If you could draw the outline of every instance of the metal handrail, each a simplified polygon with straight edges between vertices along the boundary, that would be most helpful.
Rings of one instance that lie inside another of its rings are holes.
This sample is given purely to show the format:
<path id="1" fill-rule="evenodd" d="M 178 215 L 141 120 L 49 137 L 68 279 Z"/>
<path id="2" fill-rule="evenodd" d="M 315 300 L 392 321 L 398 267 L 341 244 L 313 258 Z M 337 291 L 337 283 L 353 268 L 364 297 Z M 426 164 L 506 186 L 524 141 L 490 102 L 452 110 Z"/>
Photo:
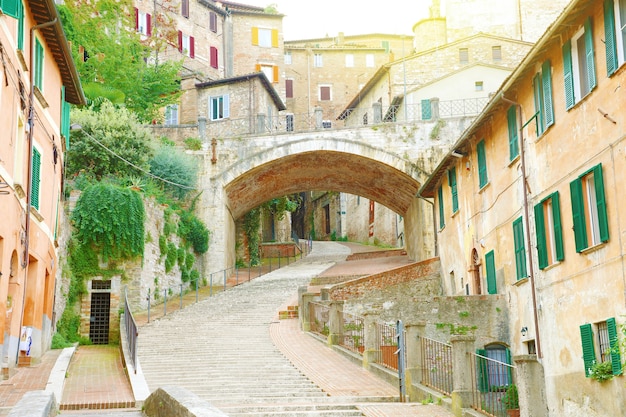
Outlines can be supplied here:
<path id="1" fill-rule="evenodd" d="M 130 359 L 135 375 L 137 372 L 137 341 L 138 333 L 137 326 L 136 322 L 129 305 L 127 293 L 127 287 L 125 287 L 124 292 L 124 317 L 126 337 L 128 342 L 128 346 Z"/>
<path id="2" fill-rule="evenodd" d="M 422 371 L 422 384 L 430 387 L 446 395 L 452 395 L 453 387 L 452 345 L 422 336 L 420 337 L 422 356 L 422 361 L 421 365 Z"/>

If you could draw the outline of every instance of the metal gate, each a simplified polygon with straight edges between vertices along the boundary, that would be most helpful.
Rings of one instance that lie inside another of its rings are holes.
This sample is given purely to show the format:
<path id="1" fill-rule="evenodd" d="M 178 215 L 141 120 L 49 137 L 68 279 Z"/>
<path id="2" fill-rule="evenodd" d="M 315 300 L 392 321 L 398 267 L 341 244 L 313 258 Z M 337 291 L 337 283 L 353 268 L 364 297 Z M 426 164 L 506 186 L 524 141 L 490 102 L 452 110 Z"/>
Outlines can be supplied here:
<path id="1" fill-rule="evenodd" d="M 93 344 L 108 344 L 109 340 L 109 327 L 110 305 L 110 292 L 93 292 L 91 295 L 91 304 L 90 327 L 89 337 Z"/>

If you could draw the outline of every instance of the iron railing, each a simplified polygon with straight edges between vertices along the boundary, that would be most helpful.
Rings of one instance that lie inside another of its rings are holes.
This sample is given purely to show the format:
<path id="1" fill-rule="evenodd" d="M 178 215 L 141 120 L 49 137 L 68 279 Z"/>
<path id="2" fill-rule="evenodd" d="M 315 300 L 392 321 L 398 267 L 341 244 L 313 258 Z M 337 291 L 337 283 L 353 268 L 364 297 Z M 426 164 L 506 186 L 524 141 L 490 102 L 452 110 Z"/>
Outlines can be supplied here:
<path id="1" fill-rule="evenodd" d="M 329 333 L 329 317 L 330 307 L 324 304 L 313 302 L 309 303 L 310 324 L 310 328 L 311 332 L 322 336 L 327 337 Z"/>
<path id="2" fill-rule="evenodd" d="M 398 342 L 395 325 L 391 325 L 386 323 L 376 322 L 376 343 L 375 350 L 378 352 L 375 359 L 375 363 L 394 370 L 398 370 L 398 359 L 397 355 L 398 349 Z"/>
<path id="3" fill-rule="evenodd" d="M 129 355 L 129 359 L 133 368 L 135 375 L 137 372 L 137 335 L 138 337 L 137 325 L 129 305 L 127 294 L 127 289 L 125 286 L 124 293 L 124 316 L 125 330 L 126 336 L 128 343 Z"/>
<path id="4" fill-rule="evenodd" d="M 517 401 L 517 388 L 513 380 L 514 371 L 515 367 L 506 363 L 475 353 L 470 353 L 472 366 L 472 402 L 471 407 L 478 411 L 489 416 L 498 417 L 503 417 L 507 415 L 507 408 L 519 408 Z M 514 393 L 508 394 L 506 393 L 513 389 Z"/>
<path id="5" fill-rule="evenodd" d="M 424 337 L 420 337 L 421 350 L 422 354 L 422 362 L 420 365 L 422 369 L 422 384 L 430 387 L 446 395 L 451 395 L 453 388 L 453 374 L 452 351 L 452 346 L 448 344 Z"/>
<path id="6" fill-rule="evenodd" d="M 338 343 L 345 348 L 359 354 L 362 354 L 364 350 L 364 341 L 365 335 L 363 318 L 358 316 L 345 313 L 343 313 L 343 336 Z"/>

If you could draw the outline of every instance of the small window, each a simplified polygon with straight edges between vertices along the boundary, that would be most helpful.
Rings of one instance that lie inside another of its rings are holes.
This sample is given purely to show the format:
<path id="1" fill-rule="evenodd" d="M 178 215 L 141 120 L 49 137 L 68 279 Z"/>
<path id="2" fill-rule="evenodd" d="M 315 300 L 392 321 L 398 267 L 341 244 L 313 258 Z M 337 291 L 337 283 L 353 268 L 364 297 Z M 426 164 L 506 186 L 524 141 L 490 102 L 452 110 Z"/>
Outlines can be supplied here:
<path id="1" fill-rule="evenodd" d="M 178 125 L 178 108 L 179 110 L 178 104 L 172 104 L 174 105 L 170 105 L 166 106 L 165 113 L 165 120 L 164 124 L 167 125 Z"/>
<path id="2" fill-rule="evenodd" d="M 323 61 L 322 54 L 320 54 L 316 53 L 315 55 L 314 53 L 314 67 L 323 67 Z"/>
<path id="3" fill-rule="evenodd" d="M 560 215 L 560 207 L 559 196 L 558 192 L 550 195 L 534 207 L 539 269 L 543 269 L 564 259 L 562 229 Z"/>
<path id="4" fill-rule="evenodd" d="M 294 115 L 292 114 L 287 114 L 286 117 L 286 131 L 290 132 L 294 131 Z"/>
<path id="5" fill-rule="evenodd" d="M 252 44 L 258 46 L 266 48 L 278 47 L 278 30 L 276 29 L 252 27 Z"/>
<path id="6" fill-rule="evenodd" d="M 330 101 L 332 100 L 331 87 L 329 86 L 320 86 L 319 89 L 319 100 L 322 101 Z"/>
<path id="7" fill-rule="evenodd" d="M 603 180 L 602 164 L 596 166 L 572 182 L 570 184 L 571 199 L 572 207 L 575 239 L 577 252 L 581 252 L 585 249 L 609 240 L 608 221 Z"/>
<path id="8" fill-rule="evenodd" d="M 375 62 L 374 55 L 372 54 L 366 54 L 366 67 L 371 68 L 375 67 Z"/>
<path id="9" fill-rule="evenodd" d="M 213 96 L 209 98 L 209 117 L 212 121 L 224 119 L 229 117 L 229 95 L 225 95 L 221 96 Z"/>
<path id="10" fill-rule="evenodd" d="M 459 63 L 462 65 L 468 64 L 469 62 L 469 52 L 468 48 L 460 48 L 459 51 Z"/>
<path id="11" fill-rule="evenodd" d="M 492 60 L 495 62 L 500 62 L 502 59 L 502 53 L 501 46 L 492 46 Z"/>
<path id="12" fill-rule="evenodd" d="M 593 365 L 597 363 L 611 362 L 611 366 L 613 375 L 618 375 L 622 374 L 622 370 L 621 357 L 619 349 L 619 342 L 617 334 L 617 326 L 615 318 L 610 318 L 605 321 L 592 324 L 587 323 L 580 326 L 580 331 L 583 355 L 585 374 L 587 377 L 591 377 Z"/>
<path id="13" fill-rule="evenodd" d="M 332 127 L 332 121 L 328 120 L 323 120 L 322 123 L 322 128 L 327 129 L 331 129 Z"/>
<path id="14" fill-rule="evenodd" d="M 147 36 L 151 36 L 151 15 L 147 13 L 141 12 L 135 7 L 136 30 L 142 35 Z"/>
<path id="15" fill-rule="evenodd" d="M 194 49 L 194 37 L 187 35 L 180 31 L 178 33 L 179 47 L 179 51 L 190 58 L 194 58 L 195 54 Z"/>
<path id="16" fill-rule="evenodd" d="M 217 32 L 217 14 L 214 12 L 209 12 L 210 22 L 210 31 L 211 31 L 215 33 Z"/>
<path id="17" fill-rule="evenodd" d="M 256 69 L 258 71 L 259 71 L 263 72 L 269 82 L 276 83 L 279 81 L 279 69 L 277 66 L 271 65 L 261 64 L 257 64 Z"/>
<path id="18" fill-rule="evenodd" d="M 483 85 L 483 81 L 476 81 L 475 84 L 475 91 L 483 91 L 484 89 Z"/>
<path id="19" fill-rule="evenodd" d="M 515 255 L 516 273 L 516 277 L 518 281 L 528 276 L 527 272 L 526 249 L 525 250 L 524 229 L 522 219 L 522 217 L 520 217 L 513 222 L 514 251 Z"/>
<path id="20" fill-rule="evenodd" d="M 439 216 L 439 228 L 440 230 L 444 228 L 445 226 L 445 221 L 443 195 L 443 191 L 442 186 L 439 186 L 437 194 Z"/>
<path id="21" fill-rule="evenodd" d="M 534 100 L 536 116 L 537 137 L 539 136 L 550 126 L 554 123 L 554 115 L 552 95 L 551 66 L 550 61 L 545 61 L 542 65 L 541 72 L 536 74 L 533 79 Z"/>
<path id="22" fill-rule="evenodd" d="M 352 54 L 347 54 L 345 57 L 345 66 L 348 67 L 354 67 L 354 55 Z"/>
<path id="23" fill-rule="evenodd" d="M 285 80 L 286 98 L 293 98 L 293 79 L 287 79 Z"/>
<path id="24" fill-rule="evenodd" d="M 578 31 L 573 38 L 567 41 L 563 46 L 563 63 L 564 67 L 565 101 L 567 109 L 571 108 L 591 91 L 596 85 L 594 54 L 591 26 L 591 20 L 589 17 L 582 28 Z"/>
<path id="25" fill-rule="evenodd" d="M 284 54 L 284 63 L 288 65 L 292 64 L 292 55 L 291 51 L 286 51 Z"/>

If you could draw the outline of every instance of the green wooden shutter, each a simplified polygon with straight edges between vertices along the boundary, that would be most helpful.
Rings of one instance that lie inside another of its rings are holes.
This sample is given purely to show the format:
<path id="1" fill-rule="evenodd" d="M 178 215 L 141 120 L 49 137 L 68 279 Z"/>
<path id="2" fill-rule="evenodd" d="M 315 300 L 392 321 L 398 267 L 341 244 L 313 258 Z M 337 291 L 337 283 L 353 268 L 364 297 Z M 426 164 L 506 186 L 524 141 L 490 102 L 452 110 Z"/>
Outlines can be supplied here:
<path id="1" fill-rule="evenodd" d="M 584 213 L 584 204 L 582 192 L 582 180 L 579 178 L 570 183 L 570 191 L 572 207 L 573 224 L 576 247 L 576 251 L 580 252 L 587 247 L 586 223 Z"/>
<path id="2" fill-rule="evenodd" d="M 35 209 L 39 210 L 40 183 L 41 161 L 41 155 L 38 150 L 33 148 L 32 161 L 31 193 L 31 204 Z"/>
<path id="3" fill-rule="evenodd" d="M 571 45 L 571 40 L 568 40 L 562 47 L 563 56 L 564 78 L 565 105 L 567 109 L 571 108 L 575 103 L 574 88 L 574 83 L 572 66 Z"/>
<path id="4" fill-rule="evenodd" d="M 506 348 L 505 352 L 506 362 L 508 365 L 512 365 L 512 357 L 511 352 L 509 348 Z M 513 384 L 512 371 L 512 367 L 505 367 L 507 368 L 508 380 L 509 384 Z"/>
<path id="5" fill-rule="evenodd" d="M 34 82 L 35 86 L 39 88 L 39 90 L 43 92 L 43 78 L 44 56 L 44 49 L 38 38 L 35 42 L 35 65 Z"/>
<path id="6" fill-rule="evenodd" d="M 542 84 L 541 77 L 538 72 L 533 78 L 533 85 L 534 97 L 535 111 L 537 114 L 535 121 L 536 124 L 537 136 L 541 135 L 545 129 L 544 116 L 543 106 L 544 107 L 543 101 Z"/>
<path id="7" fill-rule="evenodd" d="M 2 0 L 2 2 L 0 3 L 2 10 L 3 13 L 14 18 L 19 19 L 19 13 L 21 0 Z"/>
<path id="8" fill-rule="evenodd" d="M 482 357 L 476 356 L 476 363 L 477 371 L 476 373 L 478 381 L 478 387 L 480 392 L 487 392 L 489 388 L 488 371 L 488 366 L 487 361 L 484 357 L 486 357 L 487 353 L 485 349 L 477 349 L 476 352 L 477 355 L 481 355 Z"/>
<path id="9" fill-rule="evenodd" d="M 622 368 L 620 352 L 620 348 L 617 333 L 617 328 L 615 318 L 609 318 L 606 322 L 611 351 L 610 356 L 611 356 L 612 370 L 614 375 L 618 375 L 622 374 Z"/>
<path id="10" fill-rule="evenodd" d="M 545 124 L 545 127 L 551 126 L 554 122 L 554 113 L 552 95 L 551 70 L 551 64 L 549 60 L 543 63 L 542 66 L 541 79 L 542 77 L 542 92 L 543 104 L 542 109 L 545 114 L 544 120 Z"/>
<path id="11" fill-rule="evenodd" d="M 481 188 L 485 186 L 488 182 L 486 161 L 485 148 L 485 142 L 483 138 L 477 145 L 476 151 L 477 151 L 478 166 L 479 174 L 479 187 Z"/>
<path id="12" fill-rule="evenodd" d="M 527 277 L 526 256 L 525 252 L 524 235 L 522 217 L 520 217 L 513 222 L 514 243 L 515 249 L 516 268 L 517 276 L 517 280 Z"/>
<path id="13" fill-rule="evenodd" d="M 519 154 L 518 132 L 517 121 L 517 107 L 513 105 L 509 107 L 507 114 L 508 127 L 509 141 L 509 146 L 510 160 L 515 159 Z"/>
<path id="14" fill-rule="evenodd" d="M 592 29 L 591 18 L 587 18 L 584 25 L 585 48 L 587 71 L 588 79 L 588 83 L 590 91 L 596 87 L 596 81 L 595 68 L 594 55 L 593 38 Z"/>
<path id="15" fill-rule="evenodd" d="M 439 217 L 439 228 L 442 229 L 445 225 L 444 213 L 443 196 L 443 192 L 442 187 L 441 185 L 438 189 L 438 197 Z"/>
<path id="16" fill-rule="evenodd" d="M 458 211 L 458 194 L 456 176 L 456 168 L 451 168 L 448 172 L 448 180 L 451 191 L 452 207 L 452 212 L 455 213 Z"/>
<path id="17" fill-rule="evenodd" d="M 560 203 L 559 192 L 554 192 L 551 197 L 552 201 L 553 217 L 554 239 L 555 243 L 556 259 L 561 262 L 564 258 L 562 227 L 560 213 Z"/>
<path id="18" fill-rule="evenodd" d="M 594 178 L 594 182 L 596 197 L 596 202 L 600 235 L 601 242 L 606 242 L 609 238 L 608 221 L 603 179 L 602 168 L 601 163 L 593 168 Z"/>
<path id="19" fill-rule="evenodd" d="M 17 45 L 17 49 L 23 51 L 24 49 L 24 6 L 22 0 L 16 0 L 18 4 L 18 24 Z"/>
<path id="20" fill-rule="evenodd" d="M 497 289 L 496 276 L 494 255 L 494 251 L 492 250 L 485 255 L 485 264 L 486 270 L 487 284 L 488 294 L 497 294 Z"/>
<path id="21" fill-rule="evenodd" d="M 547 245 L 545 233 L 545 227 L 544 206 L 543 202 L 534 206 L 535 219 L 535 223 L 537 239 L 538 263 L 539 268 L 543 269 L 548 266 Z"/>
<path id="22" fill-rule="evenodd" d="M 596 362 L 595 350 L 593 340 L 593 333 L 592 329 L 591 324 L 585 324 L 580 326 L 580 331 L 582 346 L 584 366 L 585 368 L 585 374 L 588 378 L 592 365 Z"/>
<path id="23" fill-rule="evenodd" d="M 613 0 L 604 0 L 604 19 L 605 39 L 605 43 L 607 71 L 607 75 L 610 76 L 617 70 L 618 64 L 618 60 L 616 46 L 615 19 L 614 6 Z"/>
<path id="24" fill-rule="evenodd" d="M 421 106 L 422 120 L 429 120 L 432 118 L 431 103 L 430 99 L 424 99 L 426 100 L 421 100 Z"/>

